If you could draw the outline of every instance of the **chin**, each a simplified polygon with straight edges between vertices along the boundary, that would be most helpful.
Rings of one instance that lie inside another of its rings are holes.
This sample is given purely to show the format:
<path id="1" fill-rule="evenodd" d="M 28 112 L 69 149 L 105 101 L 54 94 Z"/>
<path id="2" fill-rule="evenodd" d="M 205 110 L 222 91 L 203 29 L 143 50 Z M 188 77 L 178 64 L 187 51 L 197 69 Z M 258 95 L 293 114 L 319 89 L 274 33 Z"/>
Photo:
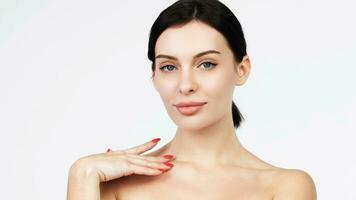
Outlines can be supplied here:
<path id="1" fill-rule="evenodd" d="M 192 131 L 197 131 L 203 129 L 210 126 L 215 122 L 211 121 L 214 120 L 214 119 L 196 115 L 197 116 L 177 116 L 171 117 L 172 120 L 176 125 L 178 127 L 181 129 Z"/>

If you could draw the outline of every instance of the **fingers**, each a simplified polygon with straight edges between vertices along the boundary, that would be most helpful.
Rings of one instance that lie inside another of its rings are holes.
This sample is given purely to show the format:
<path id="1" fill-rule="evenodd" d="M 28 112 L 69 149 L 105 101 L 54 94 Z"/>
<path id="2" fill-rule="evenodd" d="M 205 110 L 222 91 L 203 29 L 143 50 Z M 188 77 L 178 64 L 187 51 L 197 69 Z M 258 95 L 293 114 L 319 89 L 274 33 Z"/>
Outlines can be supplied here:
<path id="1" fill-rule="evenodd" d="M 172 155 L 154 156 L 139 155 L 144 152 L 151 149 L 156 145 L 160 138 L 156 138 L 143 144 L 123 150 L 115 150 L 107 149 L 106 153 L 100 155 L 100 156 L 105 155 L 105 160 L 110 162 L 107 164 L 112 164 L 116 163 L 115 166 L 122 166 L 119 168 L 109 168 L 113 170 L 105 171 L 106 177 L 110 177 L 105 179 L 106 180 L 117 178 L 123 176 L 127 176 L 132 174 L 149 175 L 158 175 L 170 169 L 174 166 L 173 164 L 168 162 L 176 158 Z"/>
<path id="2" fill-rule="evenodd" d="M 123 151 L 130 154 L 136 154 L 138 155 L 143 153 L 151 149 L 157 144 L 160 139 L 161 138 L 156 138 L 152 140 L 140 145 L 124 150 Z"/>
<path id="3" fill-rule="evenodd" d="M 171 163 L 166 162 L 166 163 L 161 162 L 147 161 L 143 159 L 131 157 L 127 157 L 127 160 L 129 163 L 131 170 L 134 170 L 133 173 L 136 173 L 135 169 L 139 169 L 139 172 L 137 173 L 142 173 L 146 174 L 153 175 L 157 174 L 157 170 L 161 172 L 167 171 L 167 170 L 171 169 L 174 165 Z M 142 168 L 137 168 L 137 166 L 139 166 L 145 168 L 145 171 L 142 171 Z"/>
<path id="4" fill-rule="evenodd" d="M 126 175 L 136 174 L 143 175 L 158 175 L 163 173 L 165 171 L 163 170 L 150 168 L 143 166 L 134 164 L 130 164 L 130 173 Z"/>
<path id="5" fill-rule="evenodd" d="M 146 156 L 131 154 L 126 155 L 133 158 L 135 158 L 140 159 L 148 161 L 157 162 L 167 162 L 172 160 L 176 158 L 174 156 L 169 154 L 161 156 L 155 157 L 157 156 Z"/>
<path id="6" fill-rule="evenodd" d="M 133 164 L 134 164 L 147 167 L 152 168 L 153 168 L 160 169 L 158 168 L 165 169 L 169 169 L 171 165 L 167 165 L 162 162 L 159 162 L 149 161 L 137 158 L 128 157 L 128 161 Z"/>

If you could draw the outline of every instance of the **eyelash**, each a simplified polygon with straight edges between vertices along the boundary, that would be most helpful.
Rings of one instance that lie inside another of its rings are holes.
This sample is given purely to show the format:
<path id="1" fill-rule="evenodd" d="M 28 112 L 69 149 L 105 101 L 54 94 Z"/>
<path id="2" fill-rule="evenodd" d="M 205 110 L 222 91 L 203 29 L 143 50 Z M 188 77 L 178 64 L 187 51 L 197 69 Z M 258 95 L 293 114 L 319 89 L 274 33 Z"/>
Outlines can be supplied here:
<path id="1" fill-rule="evenodd" d="M 210 62 L 206 61 L 208 62 L 204 62 L 201 64 L 199 66 L 203 64 L 208 63 L 212 65 L 212 67 L 211 68 L 206 70 L 206 71 L 209 70 L 213 69 L 217 64 Z M 160 70 L 165 71 L 167 70 L 162 70 L 168 66 L 174 66 L 172 65 L 166 65 L 164 66 L 159 68 Z M 168 72 L 170 72 L 169 70 Z"/>

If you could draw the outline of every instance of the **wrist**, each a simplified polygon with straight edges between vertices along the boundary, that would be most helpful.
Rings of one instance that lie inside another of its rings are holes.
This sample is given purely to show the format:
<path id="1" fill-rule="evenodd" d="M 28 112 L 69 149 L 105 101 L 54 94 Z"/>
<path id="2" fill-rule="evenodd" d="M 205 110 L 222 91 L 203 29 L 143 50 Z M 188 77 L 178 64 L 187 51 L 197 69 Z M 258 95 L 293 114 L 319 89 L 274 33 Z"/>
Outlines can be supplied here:
<path id="1" fill-rule="evenodd" d="M 88 165 L 81 161 L 77 161 L 70 167 L 68 179 L 67 199 L 70 200 L 95 200 L 100 199 L 100 183 L 98 179 L 98 177 L 94 170 Z"/>
<path id="2" fill-rule="evenodd" d="M 78 160 L 70 167 L 69 174 L 69 178 L 72 179 L 76 180 L 95 181 L 100 182 L 100 181 L 99 177 L 94 168 L 88 165 L 83 161 L 82 160 Z"/>

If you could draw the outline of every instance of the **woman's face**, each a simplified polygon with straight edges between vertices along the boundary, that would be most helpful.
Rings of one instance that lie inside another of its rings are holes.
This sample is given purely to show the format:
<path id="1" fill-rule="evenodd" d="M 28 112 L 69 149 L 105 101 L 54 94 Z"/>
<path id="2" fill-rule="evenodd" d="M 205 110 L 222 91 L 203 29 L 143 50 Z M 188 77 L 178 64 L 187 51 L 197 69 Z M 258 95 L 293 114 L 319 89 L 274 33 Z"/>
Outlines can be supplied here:
<path id="1" fill-rule="evenodd" d="M 235 62 L 233 55 L 223 35 L 205 23 L 192 21 L 187 24 L 167 28 L 159 37 L 156 43 L 155 50 L 155 71 L 153 75 L 153 82 L 154 86 L 160 95 L 163 101 L 169 115 L 176 125 L 184 129 L 197 130 L 206 127 L 214 123 L 231 114 L 233 92 L 236 85 L 244 84 L 241 81 L 241 71 L 239 74 L 239 63 Z M 199 111 L 193 114 L 181 114 L 175 105 L 182 102 L 206 102 Z M 248 76 L 245 70 L 242 75 Z"/>

